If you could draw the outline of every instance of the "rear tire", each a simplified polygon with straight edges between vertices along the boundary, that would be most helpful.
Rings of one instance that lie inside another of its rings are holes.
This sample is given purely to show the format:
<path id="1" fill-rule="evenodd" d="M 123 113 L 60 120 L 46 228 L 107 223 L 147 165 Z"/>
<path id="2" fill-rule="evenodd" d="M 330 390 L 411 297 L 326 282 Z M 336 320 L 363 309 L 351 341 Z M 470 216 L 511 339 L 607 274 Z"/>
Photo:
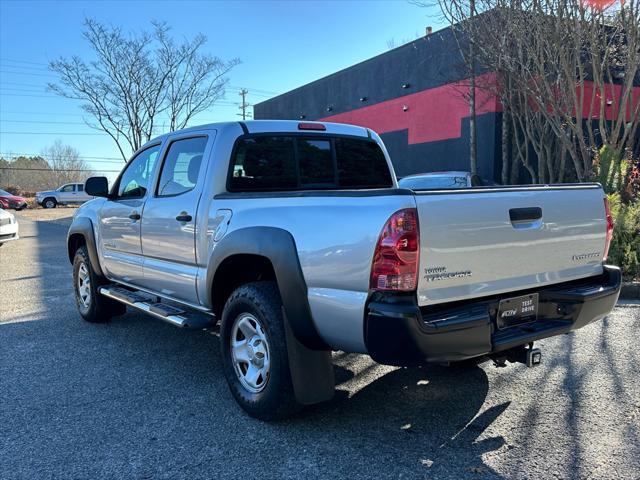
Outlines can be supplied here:
<path id="1" fill-rule="evenodd" d="M 224 372 L 231 391 L 236 400 L 249 415 L 260 420 L 275 420 L 285 418 L 299 411 L 302 407 L 296 400 L 292 383 L 285 337 L 285 330 L 280 295 L 275 282 L 255 282 L 241 286 L 233 292 L 227 301 L 223 310 L 220 337 Z"/>
<path id="2" fill-rule="evenodd" d="M 50 208 L 56 208 L 57 204 L 57 203 L 56 199 L 52 197 L 49 197 L 44 200 L 43 200 L 42 204 L 43 208 L 49 209 Z"/>
<path id="3" fill-rule="evenodd" d="M 126 313 L 126 307 L 122 304 L 106 297 L 99 293 L 99 287 L 106 283 L 97 276 L 93 270 L 86 247 L 84 245 L 79 247 L 76 251 L 73 264 L 73 281 L 76 304 L 79 312 L 83 319 L 92 323 L 100 323 L 105 322 L 114 316 L 120 315 Z"/>

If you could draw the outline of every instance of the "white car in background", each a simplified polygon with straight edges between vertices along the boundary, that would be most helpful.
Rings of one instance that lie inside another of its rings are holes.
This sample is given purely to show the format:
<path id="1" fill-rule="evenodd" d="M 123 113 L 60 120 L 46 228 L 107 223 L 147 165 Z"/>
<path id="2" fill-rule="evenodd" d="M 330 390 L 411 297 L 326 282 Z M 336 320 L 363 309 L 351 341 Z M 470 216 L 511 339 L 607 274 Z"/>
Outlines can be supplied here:
<path id="1" fill-rule="evenodd" d="M 411 175 L 402 178 L 398 180 L 399 187 L 414 190 L 432 190 L 447 189 L 468 188 L 480 186 L 491 186 L 496 185 L 494 182 L 483 179 L 476 174 L 464 171 L 440 171 L 438 172 L 429 172 Z"/>
<path id="2" fill-rule="evenodd" d="M 36 192 L 36 202 L 44 208 L 54 208 L 58 205 L 81 204 L 92 199 L 94 197 L 87 195 L 84 191 L 84 183 L 69 183 L 62 186 L 55 190 Z"/>
<path id="3" fill-rule="evenodd" d="M 14 215 L 5 210 L 0 209 L 0 247 L 4 243 L 8 241 L 17 240 L 19 237 L 18 233 L 19 227 L 18 223 Z"/>

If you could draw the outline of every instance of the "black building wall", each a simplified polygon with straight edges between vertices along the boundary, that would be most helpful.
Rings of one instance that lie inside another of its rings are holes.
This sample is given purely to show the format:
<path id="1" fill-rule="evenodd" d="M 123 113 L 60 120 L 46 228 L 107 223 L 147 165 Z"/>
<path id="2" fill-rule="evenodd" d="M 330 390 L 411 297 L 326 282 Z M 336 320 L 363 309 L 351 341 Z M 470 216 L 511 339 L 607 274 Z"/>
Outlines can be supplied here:
<path id="1" fill-rule="evenodd" d="M 450 27 L 434 33 L 281 95 L 255 105 L 254 114 L 255 119 L 294 119 L 319 120 L 350 112 L 358 112 L 371 106 L 415 98 L 414 94 L 421 92 L 443 92 L 430 96 L 428 103 L 412 101 L 409 108 L 422 110 L 416 116 L 437 121 L 438 112 L 454 101 L 459 109 L 463 93 L 451 88 L 441 88 L 464 80 L 469 76 L 460 53 L 459 45 Z M 469 170 L 469 115 L 467 106 L 465 114 L 450 126 L 452 131 L 459 130 L 459 134 L 420 143 L 409 143 L 409 129 L 420 126 L 420 118 L 408 125 L 387 125 L 381 134 L 399 176 L 427 171 L 448 170 Z M 492 107 L 478 115 L 478 163 L 480 176 L 499 180 L 500 169 L 496 167 L 500 147 L 499 116 Z M 372 117 L 348 123 L 367 125 L 370 120 L 384 123 L 384 119 Z"/>

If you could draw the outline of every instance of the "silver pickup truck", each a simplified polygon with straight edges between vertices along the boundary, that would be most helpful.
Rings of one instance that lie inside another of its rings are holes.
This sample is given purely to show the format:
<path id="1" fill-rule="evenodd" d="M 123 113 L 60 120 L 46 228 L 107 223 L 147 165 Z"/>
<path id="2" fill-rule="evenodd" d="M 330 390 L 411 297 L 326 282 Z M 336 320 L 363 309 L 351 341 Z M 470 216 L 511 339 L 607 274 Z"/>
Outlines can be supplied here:
<path id="1" fill-rule="evenodd" d="M 220 350 L 226 378 L 237 401 L 250 415 L 263 419 L 283 418 L 305 405 L 330 399 L 335 390 L 331 351 L 361 352 L 384 364 L 404 365 L 491 357 L 495 362 L 519 361 L 533 366 L 540 361 L 540 351 L 532 347 L 535 340 L 570 332 L 608 315 L 617 300 L 621 281 L 620 269 L 604 264 L 614 225 L 599 184 L 514 186 L 416 191 L 400 188 L 381 138 L 366 128 L 339 124 L 284 121 L 251 121 L 214 124 L 168 133 L 149 142 L 132 157 L 110 190 L 104 177 L 91 177 L 84 186 L 88 194 L 98 197 L 79 208 L 68 233 L 68 250 L 78 311 L 85 320 L 98 323 L 123 313 L 128 306 L 181 327 L 212 328 L 220 322 Z"/>
<path id="2" fill-rule="evenodd" d="M 44 208 L 56 208 L 57 205 L 62 205 L 81 204 L 93 198 L 85 192 L 83 183 L 69 183 L 61 186 L 55 190 L 36 192 L 36 202 Z"/>

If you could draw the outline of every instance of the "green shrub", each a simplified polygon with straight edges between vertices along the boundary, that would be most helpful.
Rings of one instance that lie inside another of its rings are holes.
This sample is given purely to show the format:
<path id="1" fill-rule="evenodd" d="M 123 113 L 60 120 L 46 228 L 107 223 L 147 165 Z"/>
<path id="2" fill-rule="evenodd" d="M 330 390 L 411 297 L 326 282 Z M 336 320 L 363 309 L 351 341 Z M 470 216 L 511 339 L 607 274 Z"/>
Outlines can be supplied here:
<path id="1" fill-rule="evenodd" d="M 620 266 L 626 280 L 640 280 L 640 199 L 626 204 L 622 202 L 618 193 L 608 195 L 615 224 L 614 235 L 609 254 L 608 262 Z"/>

